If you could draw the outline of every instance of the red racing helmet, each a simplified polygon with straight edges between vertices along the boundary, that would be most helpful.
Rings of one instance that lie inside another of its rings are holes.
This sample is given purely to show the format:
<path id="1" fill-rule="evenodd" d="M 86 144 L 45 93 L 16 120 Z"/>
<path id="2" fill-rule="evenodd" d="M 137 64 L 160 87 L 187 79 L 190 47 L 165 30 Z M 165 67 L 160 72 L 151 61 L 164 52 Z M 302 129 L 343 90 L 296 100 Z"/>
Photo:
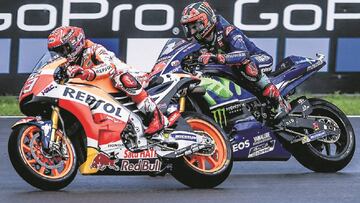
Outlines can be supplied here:
<path id="1" fill-rule="evenodd" d="M 49 51 L 53 51 L 66 58 L 71 62 L 75 61 L 80 54 L 83 50 L 85 45 L 85 34 L 82 28 L 75 27 L 71 26 L 63 26 L 54 30 L 48 37 L 48 49 Z"/>

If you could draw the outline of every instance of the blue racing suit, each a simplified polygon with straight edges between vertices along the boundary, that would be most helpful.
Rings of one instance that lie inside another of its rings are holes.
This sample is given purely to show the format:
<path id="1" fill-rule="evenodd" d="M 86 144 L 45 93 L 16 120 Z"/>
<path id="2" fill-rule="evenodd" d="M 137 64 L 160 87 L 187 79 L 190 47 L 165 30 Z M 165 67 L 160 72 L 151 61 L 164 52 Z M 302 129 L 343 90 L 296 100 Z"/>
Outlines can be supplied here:
<path id="1" fill-rule="evenodd" d="M 271 72 L 271 67 L 273 63 L 273 58 L 266 52 L 257 47 L 240 29 L 231 24 L 225 20 L 222 16 L 218 15 L 217 18 L 215 37 L 212 45 L 210 49 L 211 52 L 215 52 L 218 54 L 224 54 L 226 62 L 226 64 L 232 65 L 237 64 L 241 64 L 245 58 L 243 52 L 246 51 L 249 53 L 250 59 L 254 64 L 264 72 Z"/>
<path id="2" fill-rule="evenodd" d="M 259 48 L 238 28 L 228 22 L 221 16 L 217 15 L 217 21 L 215 25 L 214 35 L 215 35 L 212 42 L 207 42 L 205 46 L 211 54 L 216 54 L 218 62 L 228 65 L 235 69 L 235 72 L 240 73 L 242 82 L 242 86 L 251 92 L 261 100 L 269 101 L 277 110 L 277 112 L 289 112 L 290 107 L 281 96 L 279 90 L 271 82 L 265 73 L 272 71 L 271 67 L 273 63 L 273 58 L 267 53 Z"/>

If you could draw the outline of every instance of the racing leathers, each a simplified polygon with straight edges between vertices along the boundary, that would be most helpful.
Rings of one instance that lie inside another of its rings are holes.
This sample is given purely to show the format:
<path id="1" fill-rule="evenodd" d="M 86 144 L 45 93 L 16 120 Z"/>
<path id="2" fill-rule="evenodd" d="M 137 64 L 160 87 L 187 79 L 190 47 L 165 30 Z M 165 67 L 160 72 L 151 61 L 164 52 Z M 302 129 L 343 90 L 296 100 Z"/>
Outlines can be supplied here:
<path id="1" fill-rule="evenodd" d="M 291 107 L 281 96 L 277 87 L 273 84 L 271 82 L 265 73 L 267 72 L 271 72 L 271 67 L 273 63 L 272 57 L 264 51 L 259 48 L 251 41 L 243 33 L 240 29 L 230 24 L 221 16 L 217 15 L 217 20 L 213 37 L 212 42 L 205 43 L 208 49 L 200 56 L 199 60 L 205 64 L 208 63 L 211 58 L 215 58 L 218 63 L 226 64 L 234 68 L 241 75 L 244 80 L 243 86 L 251 92 L 261 100 L 268 101 L 277 110 L 274 117 L 275 119 L 280 118 L 288 113 Z"/>
<path id="2" fill-rule="evenodd" d="M 143 86 L 147 81 L 147 74 L 139 75 L 133 75 L 135 71 L 131 71 L 132 68 L 117 58 L 113 52 L 109 51 L 104 47 L 89 40 L 86 40 L 82 56 L 68 67 L 68 73 L 70 77 L 78 77 L 84 80 L 90 81 L 107 77 L 111 77 L 114 87 L 126 93 L 137 106 L 140 111 L 144 113 L 149 120 L 148 128 L 144 131 L 146 135 L 151 135 L 163 129 L 166 121 L 166 119 L 158 108 L 154 101 L 149 97 L 148 93 L 144 90 Z"/>

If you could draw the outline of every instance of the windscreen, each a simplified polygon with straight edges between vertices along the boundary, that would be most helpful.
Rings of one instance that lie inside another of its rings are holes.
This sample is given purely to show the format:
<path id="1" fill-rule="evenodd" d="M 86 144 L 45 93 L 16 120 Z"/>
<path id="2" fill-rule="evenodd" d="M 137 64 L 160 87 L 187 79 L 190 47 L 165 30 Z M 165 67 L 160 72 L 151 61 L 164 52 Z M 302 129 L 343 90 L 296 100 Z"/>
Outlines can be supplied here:
<path id="1" fill-rule="evenodd" d="M 56 60 L 57 59 L 61 57 L 56 53 L 54 52 L 46 52 L 37 63 L 34 68 L 32 72 L 37 72 L 45 66 L 50 63 Z"/>
<path id="2" fill-rule="evenodd" d="M 172 39 L 168 40 L 160 54 L 159 58 L 162 58 L 167 56 L 175 50 L 184 45 L 188 43 L 187 41 L 179 38 L 174 38 L 176 39 Z"/>

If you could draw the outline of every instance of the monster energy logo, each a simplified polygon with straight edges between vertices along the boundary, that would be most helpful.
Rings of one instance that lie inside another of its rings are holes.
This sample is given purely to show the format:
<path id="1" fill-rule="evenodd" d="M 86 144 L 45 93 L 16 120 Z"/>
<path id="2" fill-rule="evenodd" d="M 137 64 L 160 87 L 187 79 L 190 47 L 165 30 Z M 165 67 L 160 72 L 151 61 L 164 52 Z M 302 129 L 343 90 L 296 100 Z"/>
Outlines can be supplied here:
<path id="1" fill-rule="evenodd" d="M 225 108 L 220 108 L 212 111 L 213 117 L 216 123 L 218 123 L 223 129 L 223 123 L 226 127 L 227 126 L 226 113 L 226 112 Z"/>

